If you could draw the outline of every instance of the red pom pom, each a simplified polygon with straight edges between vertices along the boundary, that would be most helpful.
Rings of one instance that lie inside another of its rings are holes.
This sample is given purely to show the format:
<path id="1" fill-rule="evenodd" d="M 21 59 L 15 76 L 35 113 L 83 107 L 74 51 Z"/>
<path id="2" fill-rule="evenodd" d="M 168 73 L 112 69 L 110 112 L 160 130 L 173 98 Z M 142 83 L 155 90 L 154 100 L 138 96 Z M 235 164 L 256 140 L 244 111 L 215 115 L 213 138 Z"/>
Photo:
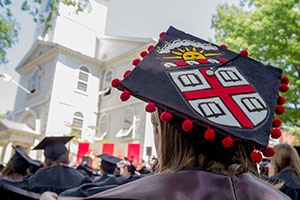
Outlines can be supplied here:
<path id="1" fill-rule="evenodd" d="M 278 139 L 281 135 L 282 134 L 280 129 L 278 128 L 272 128 L 271 133 L 271 137 L 275 139 Z"/>
<path id="2" fill-rule="evenodd" d="M 136 60 L 135 58 L 132 62 L 133 65 L 135 66 L 140 63 L 141 60 L 138 58 Z"/>
<path id="3" fill-rule="evenodd" d="M 154 103 L 149 102 L 145 108 L 146 112 L 150 112 L 151 113 L 156 111 L 156 108 Z"/>
<path id="4" fill-rule="evenodd" d="M 160 118 L 163 122 L 164 121 L 169 122 L 172 118 L 173 117 L 172 114 L 166 111 L 165 111 L 161 113 Z"/>
<path id="5" fill-rule="evenodd" d="M 273 121 L 273 125 L 271 126 L 276 127 L 280 127 L 282 123 L 280 119 L 278 118 L 274 118 Z"/>
<path id="6" fill-rule="evenodd" d="M 147 50 L 148 50 L 149 53 L 154 47 L 153 45 L 152 45 L 150 45 Z"/>
<path id="7" fill-rule="evenodd" d="M 189 132 L 193 127 L 193 122 L 190 120 L 186 119 L 183 123 L 182 126 L 182 128 L 185 132 Z"/>
<path id="8" fill-rule="evenodd" d="M 227 45 L 225 44 L 221 44 L 220 47 L 224 49 L 227 49 Z"/>
<path id="9" fill-rule="evenodd" d="M 263 157 L 261 152 L 257 150 L 255 150 L 251 152 L 250 156 L 251 160 L 255 163 L 258 163 L 262 161 Z"/>
<path id="10" fill-rule="evenodd" d="M 159 34 L 159 38 L 162 38 L 166 33 L 167 32 L 162 32 Z"/>
<path id="11" fill-rule="evenodd" d="M 232 138 L 229 136 L 227 137 L 226 138 L 222 140 L 222 144 L 224 148 L 228 148 L 232 147 L 234 142 Z"/>
<path id="12" fill-rule="evenodd" d="M 146 56 L 148 53 L 147 51 L 142 51 L 140 54 L 140 55 L 142 58 Z"/>
<path id="13" fill-rule="evenodd" d="M 271 157 L 275 155 L 275 151 L 274 148 L 270 147 L 267 147 L 267 150 L 264 154 L 265 157 Z"/>
<path id="14" fill-rule="evenodd" d="M 282 105 L 285 103 L 286 103 L 286 101 L 285 97 L 281 96 L 278 96 L 277 100 L 277 104 Z"/>
<path id="15" fill-rule="evenodd" d="M 120 99 L 123 101 L 127 101 L 130 97 L 131 96 L 129 91 L 125 90 L 124 90 L 120 96 Z"/>
<path id="16" fill-rule="evenodd" d="M 204 134 L 204 138 L 209 141 L 213 141 L 215 137 L 215 133 L 214 130 L 213 130 L 209 128 L 209 129 L 206 130 Z"/>
<path id="17" fill-rule="evenodd" d="M 285 110 L 284 106 L 280 105 L 276 105 L 275 112 L 278 116 L 279 115 L 283 114 Z"/>
<path id="18" fill-rule="evenodd" d="M 247 56 L 248 56 L 248 54 L 247 50 L 241 50 L 240 53 L 240 55 Z"/>
<path id="19" fill-rule="evenodd" d="M 117 78 L 116 78 L 112 80 L 111 85 L 112 87 L 117 88 L 120 84 L 120 80 Z"/>
<path id="20" fill-rule="evenodd" d="M 289 86 L 286 84 L 282 83 L 279 88 L 279 91 L 285 93 L 283 92 L 287 92 L 289 90 Z"/>
<path id="21" fill-rule="evenodd" d="M 286 86 L 289 82 L 289 78 L 286 76 L 282 76 L 281 79 L 281 83 L 286 84 Z"/>
<path id="22" fill-rule="evenodd" d="M 124 78 L 128 76 L 131 72 L 131 70 L 127 70 L 123 75 Z"/>

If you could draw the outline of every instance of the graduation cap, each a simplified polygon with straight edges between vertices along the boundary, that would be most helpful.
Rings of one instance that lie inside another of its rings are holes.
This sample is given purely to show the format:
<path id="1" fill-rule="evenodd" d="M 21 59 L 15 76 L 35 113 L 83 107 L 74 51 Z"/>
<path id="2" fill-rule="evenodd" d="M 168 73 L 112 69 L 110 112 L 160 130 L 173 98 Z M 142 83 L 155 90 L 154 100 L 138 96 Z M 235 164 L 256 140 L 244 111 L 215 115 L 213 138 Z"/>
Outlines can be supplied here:
<path id="1" fill-rule="evenodd" d="M 63 154 L 68 151 L 65 145 L 68 142 L 74 137 L 72 136 L 51 136 L 49 137 L 45 137 L 38 145 L 33 148 L 34 150 L 43 149 L 44 151 L 44 155 L 46 159 L 56 160 L 57 159 Z"/>
<path id="2" fill-rule="evenodd" d="M 140 53 L 140 57 L 133 60 L 134 69 L 126 71 L 123 75 L 123 80 L 116 78 L 112 80 L 112 86 L 122 91 L 120 99 L 125 102 L 133 96 L 147 102 L 145 109 L 148 112 L 154 112 L 157 107 L 164 111 L 160 116 L 160 120 L 171 122 L 176 118 L 181 120 L 181 127 L 177 127 L 182 134 L 190 132 L 196 126 L 203 128 L 203 140 L 212 141 L 221 137 L 221 144 L 225 148 L 230 148 L 234 146 L 235 141 L 242 139 L 252 144 L 253 151 L 250 156 L 253 162 L 260 162 L 263 156 L 273 156 L 275 152 L 268 144 L 269 136 L 278 139 L 281 134 L 279 127 L 282 121 L 273 114 L 281 115 L 284 111 L 285 98 L 279 95 L 279 91 L 284 93 L 289 89 L 288 84 L 289 80 L 286 76 L 282 76 L 282 70 L 271 66 L 267 66 L 249 57 L 247 51 L 243 50 L 238 53 L 228 50 L 226 45 L 219 46 L 171 27 L 165 32 L 161 33 L 157 44 Z"/>
<path id="3" fill-rule="evenodd" d="M 113 174 L 114 171 L 117 166 L 116 164 L 122 160 L 122 159 L 106 154 L 101 154 L 96 157 L 102 158 L 101 159 L 101 169 L 102 169 L 106 172 L 110 174 Z"/>
<path id="4" fill-rule="evenodd" d="M 33 159 L 29 157 L 27 153 L 25 148 L 21 146 L 17 145 L 16 146 L 12 145 L 12 147 L 15 151 L 15 153 L 13 157 L 13 165 L 16 166 L 22 165 L 26 165 L 26 169 L 27 168 L 31 165 L 38 167 L 41 167 L 42 165 L 43 164 L 39 161 Z M 23 160 L 24 162 L 20 161 Z M 27 164 L 24 164 L 25 163 Z"/>

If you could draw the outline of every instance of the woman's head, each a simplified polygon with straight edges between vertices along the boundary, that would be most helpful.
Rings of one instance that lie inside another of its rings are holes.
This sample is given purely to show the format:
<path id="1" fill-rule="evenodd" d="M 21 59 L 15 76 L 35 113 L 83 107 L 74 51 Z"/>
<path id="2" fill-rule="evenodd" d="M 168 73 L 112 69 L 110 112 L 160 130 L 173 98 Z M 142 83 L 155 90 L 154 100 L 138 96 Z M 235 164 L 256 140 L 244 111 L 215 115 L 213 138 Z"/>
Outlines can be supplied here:
<path id="1" fill-rule="evenodd" d="M 279 144 L 274 146 L 274 149 L 276 153 L 271 159 L 271 164 L 270 175 L 273 175 L 288 167 L 294 169 L 299 176 L 300 176 L 300 159 L 296 150 L 292 145 L 285 143 L 281 144 Z"/>
<path id="2" fill-rule="evenodd" d="M 154 138 L 159 161 L 159 172 L 170 172 L 188 168 L 193 168 L 198 167 L 214 172 L 223 174 L 232 175 L 251 170 L 254 171 L 253 164 L 250 160 L 249 156 L 251 149 L 248 144 L 238 141 L 234 148 L 224 149 L 219 143 L 219 139 L 217 138 L 212 142 L 201 139 L 202 136 L 205 129 L 197 126 L 193 128 L 193 130 L 188 133 L 181 131 L 181 122 L 179 118 L 173 117 L 170 122 L 161 121 L 159 117 L 162 111 L 163 110 L 157 109 L 157 111 L 152 114 L 152 122 L 154 130 Z"/>

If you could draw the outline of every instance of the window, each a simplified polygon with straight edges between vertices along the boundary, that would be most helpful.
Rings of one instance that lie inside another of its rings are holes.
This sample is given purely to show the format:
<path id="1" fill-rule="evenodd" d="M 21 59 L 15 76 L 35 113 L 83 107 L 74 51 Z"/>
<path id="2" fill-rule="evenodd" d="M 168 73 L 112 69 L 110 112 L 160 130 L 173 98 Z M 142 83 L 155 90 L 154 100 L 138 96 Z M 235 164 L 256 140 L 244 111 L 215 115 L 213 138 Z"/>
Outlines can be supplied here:
<path id="1" fill-rule="evenodd" d="M 117 134 L 116 137 L 122 137 L 123 139 L 127 138 L 131 138 L 133 137 L 134 121 L 134 115 L 132 110 L 127 110 L 127 111 L 124 116 L 124 120 L 122 126 L 122 127 Z"/>
<path id="2" fill-rule="evenodd" d="M 104 81 L 103 86 L 103 91 L 106 90 L 108 91 L 104 93 L 104 96 L 110 95 L 111 93 L 111 83 L 113 76 L 113 72 L 111 71 L 109 71 L 105 73 Z"/>
<path id="3" fill-rule="evenodd" d="M 82 91 L 86 92 L 88 87 L 89 74 L 89 70 L 85 67 L 84 66 L 79 68 L 79 73 L 77 85 L 77 89 Z"/>
<path id="4" fill-rule="evenodd" d="M 29 80 L 28 86 L 28 90 L 32 93 L 34 93 L 39 90 L 40 84 L 41 75 L 42 75 L 40 67 L 38 65 L 37 69 L 35 69 L 32 75 Z"/>
<path id="5" fill-rule="evenodd" d="M 75 137 L 81 137 L 82 130 L 83 126 L 83 121 L 84 117 L 82 113 L 81 112 L 77 112 L 73 115 L 72 130 L 72 135 L 73 133 Z"/>
<path id="6" fill-rule="evenodd" d="M 95 140 L 100 140 L 104 139 L 108 132 L 109 124 L 108 115 L 104 115 L 100 117 L 99 125 L 98 134 L 97 132 Z"/>

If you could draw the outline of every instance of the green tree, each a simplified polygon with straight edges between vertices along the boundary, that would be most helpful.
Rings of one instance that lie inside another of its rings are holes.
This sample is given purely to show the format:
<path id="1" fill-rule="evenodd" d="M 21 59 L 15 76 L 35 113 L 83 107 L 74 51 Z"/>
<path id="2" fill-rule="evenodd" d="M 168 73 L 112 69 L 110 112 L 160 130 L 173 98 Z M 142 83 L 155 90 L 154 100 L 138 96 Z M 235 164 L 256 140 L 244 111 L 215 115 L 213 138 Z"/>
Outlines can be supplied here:
<path id="1" fill-rule="evenodd" d="M 290 81 L 289 85 L 290 89 L 287 93 L 281 94 L 288 100 L 285 105 L 286 111 L 280 118 L 286 125 L 300 127 L 300 38 L 300 7 L 299 0 L 240 0 L 240 5 L 231 5 L 225 4 L 217 6 L 217 13 L 213 16 L 212 23 L 212 27 L 216 31 L 215 39 L 218 44 L 227 44 L 229 50 L 237 51 L 244 49 L 248 50 L 250 56 L 266 64 L 270 64 L 284 70 L 284 75 L 288 76 Z"/>
<path id="2" fill-rule="evenodd" d="M 90 0 L 29 0 L 22 0 L 22 4 L 20 10 L 26 12 L 33 17 L 33 22 L 39 22 L 45 24 L 46 31 L 51 28 L 51 21 L 55 16 L 59 15 L 57 3 L 61 2 L 67 5 L 76 7 L 76 12 L 81 12 Z M 6 59 L 7 50 L 14 46 L 18 41 L 18 34 L 20 30 L 20 25 L 15 19 L 11 11 L 12 0 L 0 0 L 0 60 L 0 64 L 4 64 L 8 62 L 7 57 Z M 45 13 L 39 13 L 39 8 L 41 3 L 47 1 L 49 8 L 49 12 Z"/>

